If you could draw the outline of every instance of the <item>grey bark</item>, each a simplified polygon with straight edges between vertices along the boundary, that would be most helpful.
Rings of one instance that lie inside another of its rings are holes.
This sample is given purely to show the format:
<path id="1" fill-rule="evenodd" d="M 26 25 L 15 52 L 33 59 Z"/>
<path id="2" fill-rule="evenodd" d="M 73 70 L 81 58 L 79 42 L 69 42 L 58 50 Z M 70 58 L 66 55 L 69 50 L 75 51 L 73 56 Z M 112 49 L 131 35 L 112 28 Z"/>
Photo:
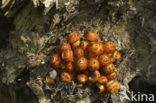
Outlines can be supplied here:
<path id="1" fill-rule="evenodd" d="M 33 92 L 37 96 L 39 103 L 95 103 L 105 103 L 109 102 L 114 103 L 128 103 L 128 100 L 122 100 L 123 95 L 120 93 L 123 92 L 131 93 L 129 88 L 138 90 L 141 88 L 138 82 L 132 82 L 132 79 L 137 76 L 141 77 L 140 79 L 149 85 L 156 85 L 156 70 L 155 72 L 156 65 L 155 60 L 156 62 L 156 2 L 153 0 L 2 0 L 0 7 L 1 7 L 0 16 L 0 35 L 0 63 L 1 75 L 0 77 L 3 84 L 9 85 L 13 84 L 18 85 L 19 75 L 25 71 L 28 71 L 29 75 L 28 80 L 22 80 Z M 79 84 L 75 81 L 68 83 L 62 83 L 57 73 L 58 71 L 51 67 L 49 61 L 50 57 L 54 52 L 57 45 L 66 40 L 67 34 L 73 31 L 79 32 L 82 36 L 89 30 L 97 31 L 100 35 L 102 41 L 110 40 L 114 41 L 119 51 L 122 53 L 122 60 L 117 63 L 117 70 L 118 76 L 117 80 L 120 82 L 121 90 L 117 93 L 112 95 L 104 94 L 99 95 L 95 89 L 95 87 L 86 86 Z M 56 75 L 56 84 L 52 86 L 47 85 L 45 82 L 45 77 L 47 74 L 52 75 Z M 132 84 L 130 88 L 130 82 Z"/>

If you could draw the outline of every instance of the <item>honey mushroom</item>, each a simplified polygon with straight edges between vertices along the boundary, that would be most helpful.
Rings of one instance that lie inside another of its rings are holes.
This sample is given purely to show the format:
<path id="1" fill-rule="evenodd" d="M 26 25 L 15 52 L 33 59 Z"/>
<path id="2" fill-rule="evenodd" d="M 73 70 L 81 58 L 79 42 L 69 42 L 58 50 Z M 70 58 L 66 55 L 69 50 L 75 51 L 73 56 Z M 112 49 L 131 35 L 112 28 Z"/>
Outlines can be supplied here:
<path id="1" fill-rule="evenodd" d="M 93 32 L 89 32 L 85 35 L 85 39 L 92 42 L 98 41 L 99 37 L 99 35 L 97 33 Z"/>
<path id="2" fill-rule="evenodd" d="M 83 48 L 81 49 L 86 50 L 89 44 L 88 41 L 85 40 L 80 43 L 80 48 Z"/>
<path id="3" fill-rule="evenodd" d="M 106 90 L 105 86 L 102 84 L 97 83 L 96 85 L 99 89 L 99 92 L 100 94 L 105 92 Z"/>
<path id="4" fill-rule="evenodd" d="M 61 43 L 60 50 L 61 51 L 62 51 L 66 50 L 71 49 L 71 45 L 68 43 L 63 43 L 62 45 Z"/>
<path id="5" fill-rule="evenodd" d="M 113 41 L 107 41 L 103 43 L 103 48 L 105 53 L 113 53 L 116 49 L 115 45 Z"/>
<path id="6" fill-rule="evenodd" d="M 84 74 L 78 74 L 77 77 L 77 81 L 82 83 L 86 83 L 88 81 L 88 77 Z"/>
<path id="7" fill-rule="evenodd" d="M 65 82 L 71 82 L 73 76 L 77 75 L 77 81 L 81 83 L 96 83 L 96 85 L 99 89 L 99 93 L 103 93 L 107 90 L 109 93 L 113 93 L 117 92 L 120 88 L 120 84 L 116 81 L 113 81 L 117 78 L 117 74 L 115 71 L 115 67 L 113 63 L 114 61 L 119 60 L 120 60 L 121 56 L 119 52 L 116 49 L 115 45 L 113 41 L 107 41 L 103 43 L 102 43 L 98 41 L 99 37 L 98 33 L 93 32 L 89 32 L 85 35 L 85 39 L 81 43 L 80 40 L 80 34 L 76 32 L 73 32 L 69 34 L 68 39 L 68 43 L 62 43 L 58 48 L 58 50 L 56 54 L 52 55 L 51 59 L 50 61 L 53 67 L 58 68 L 65 68 L 65 70 L 60 73 L 61 80 Z M 47 76 L 46 76 L 45 80 L 47 84 L 55 84 L 54 80 Z M 102 76 L 101 73 L 105 73 Z M 72 44 L 72 49 L 71 47 Z M 101 69 L 99 68 L 102 67 Z"/>
<path id="8" fill-rule="evenodd" d="M 100 55 L 98 60 L 99 60 L 101 66 L 105 66 L 112 63 L 112 61 L 110 57 L 106 54 L 101 54 L 103 55 Z"/>
<path id="9" fill-rule="evenodd" d="M 72 79 L 70 74 L 68 72 L 62 71 L 60 75 L 61 75 L 61 80 L 67 82 L 71 82 L 71 78 Z"/>
<path id="10" fill-rule="evenodd" d="M 113 54 L 113 61 L 118 60 L 120 60 L 121 56 L 119 52 L 117 51 L 116 50 Z"/>
<path id="11" fill-rule="evenodd" d="M 55 85 L 55 80 L 52 79 L 48 76 L 46 76 L 45 80 L 47 84 L 53 85 L 54 83 Z"/>
<path id="12" fill-rule="evenodd" d="M 71 62 L 67 62 L 66 67 L 67 72 L 72 73 L 74 70 L 74 64 Z"/>
<path id="13" fill-rule="evenodd" d="M 104 49 L 103 48 L 103 44 L 99 42 L 94 42 L 90 44 L 88 48 L 88 52 L 90 52 L 95 55 L 101 55 L 103 53 Z"/>
<path id="14" fill-rule="evenodd" d="M 76 32 L 73 32 L 69 34 L 68 38 L 68 42 L 72 44 L 73 48 L 79 46 L 80 44 L 80 34 Z"/>
<path id="15" fill-rule="evenodd" d="M 100 76 L 97 81 L 98 81 L 99 84 L 104 84 L 108 82 L 108 80 L 106 76 Z"/>
<path id="16" fill-rule="evenodd" d="M 76 47 L 76 49 L 75 47 L 73 51 L 74 53 L 75 58 L 76 57 L 80 57 L 84 56 L 84 50 L 82 48 L 78 47 Z"/>
<path id="17" fill-rule="evenodd" d="M 101 75 L 99 71 L 97 70 L 96 70 L 92 72 L 90 78 L 89 76 L 89 81 L 93 83 L 97 82 L 99 78 Z"/>
<path id="18" fill-rule="evenodd" d="M 112 94 L 113 93 L 117 92 L 120 88 L 120 84 L 116 81 L 113 80 L 109 81 L 106 85 L 107 91 Z"/>
<path id="19" fill-rule="evenodd" d="M 112 73 L 107 75 L 108 80 L 112 80 L 116 79 L 117 75 L 117 73 L 115 72 Z"/>
<path id="20" fill-rule="evenodd" d="M 115 67 L 114 64 L 108 64 L 108 65 L 102 68 L 102 72 L 106 75 L 113 73 L 115 71 Z"/>
<path id="21" fill-rule="evenodd" d="M 68 49 L 69 50 L 64 50 L 61 55 L 62 59 L 67 62 L 72 61 L 73 61 L 73 57 L 74 57 L 73 55 L 73 51 Z"/>
<path id="22" fill-rule="evenodd" d="M 99 69 L 100 67 L 99 61 L 95 58 L 92 58 L 88 60 L 88 68 L 90 71 L 94 71 Z"/>
<path id="23" fill-rule="evenodd" d="M 78 59 L 77 57 L 76 63 L 75 63 L 77 67 L 78 71 L 85 71 L 87 68 L 88 64 L 88 60 L 84 57 L 79 57 Z"/>
<path id="24" fill-rule="evenodd" d="M 61 60 L 61 59 L 58 54 L 54 54 L 54 56 L 53 54 L 50 61 L 52 65 L 54 68 L 58 68 L 60 66 Z"/>

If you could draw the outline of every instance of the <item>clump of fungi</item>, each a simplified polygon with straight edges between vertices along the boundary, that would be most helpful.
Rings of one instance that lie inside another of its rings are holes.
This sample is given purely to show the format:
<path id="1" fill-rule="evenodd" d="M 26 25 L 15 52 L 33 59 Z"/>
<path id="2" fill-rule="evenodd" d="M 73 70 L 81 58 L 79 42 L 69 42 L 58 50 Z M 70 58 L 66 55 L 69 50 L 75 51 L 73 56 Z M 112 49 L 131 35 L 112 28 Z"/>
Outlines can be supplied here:
<path id="1" fill-rule="evenodd" d="M 113 63 L 117 60 L 120 60 L 121 56 L 119 52 L 116 49 L 115 45 L 113 41 L 109 41 L 101 42 L 97 40 L 99 40 L 99 36 L 97 33 L 93 32 L 89 32 L 85 35 L 85 39 L 81 41 L 80 40 L 80 34 L 76 32 L 73 32 L 69 34 L 68 38 L 68 42 L 66 42 L 60 45 L 57 51 L 57 53 L 53 54 L 51 58 L 51 63 L 54 68 L 59 68 L 61 69 L 60 76 L 62 81 L 67 82 L 71 82 L 71 80 L 75 78 L 78 82 L 83 83 L 94 83 L 99 89 L 99 93 L 102 93 L 106 91 L 109 93 L 113 93 L 117 92 L 120 88 L 119 82 L 115 81 L 117 77 L 117 73 L 115 67 Z M 50 84 L 54 84 L 54 80 L 50 80 L 49 78 L 46 78 L 47 83 Z"/>

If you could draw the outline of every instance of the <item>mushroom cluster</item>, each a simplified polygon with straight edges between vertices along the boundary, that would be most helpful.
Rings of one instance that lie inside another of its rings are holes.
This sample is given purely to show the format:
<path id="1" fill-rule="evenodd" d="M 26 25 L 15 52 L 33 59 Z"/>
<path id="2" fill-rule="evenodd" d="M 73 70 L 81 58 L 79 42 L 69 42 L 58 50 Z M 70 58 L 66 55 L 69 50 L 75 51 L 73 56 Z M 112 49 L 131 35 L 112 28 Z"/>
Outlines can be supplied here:
<path id="1" fill-rule="evenodd" d="M 85 35 L 85 39 L 81 41 L 80 40 L 80 34 L 76 32 L 73 32 L 69 34 L 68 38 L 68 42 L 66 42 L 60 45 L 56 51 L 56 53 L 52 55 L 51 59 L 51 63 L 54 68 L 59 68 L 61 72 L 60 73 L 60 77 L 62 81 L 67 82 L 71 82 L 72 79 L 76 79 L 78 82 L 83 83 L 91 83 L 96 84 L 96 85 L 99 89 L 99 93 L 102 93 L 106 91 L 109 93 L 113 93 L 117 92 L 120 88 L 119 82 L 115 81 L 116 77 L 117 79 L 117 74 L 116 69 L 113 63 L 117 60 L 120 60 L 121 56 L 119 52 L 116 49 L 115 45 L 113 41 L 109 41 L 101 42 L 99 40 L 99 36 L 97 33 L 93 32 L 89 32 Z M 50 84 L 54 84 L 54 81 L 49 81 L 49 77 L 47 83 L 50 82 Z"/>

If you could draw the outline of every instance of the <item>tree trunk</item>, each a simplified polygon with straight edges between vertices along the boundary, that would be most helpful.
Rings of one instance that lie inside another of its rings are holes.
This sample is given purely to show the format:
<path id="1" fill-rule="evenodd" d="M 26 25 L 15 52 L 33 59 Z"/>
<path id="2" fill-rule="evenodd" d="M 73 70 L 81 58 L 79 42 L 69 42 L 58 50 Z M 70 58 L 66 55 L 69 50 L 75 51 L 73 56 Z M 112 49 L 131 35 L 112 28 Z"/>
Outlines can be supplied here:
<path id="1" fill-rule="evenodd" d="M 131 91 L 146 93 L 144 90 L 148 91 L 147 93 L 152 93 L 156 92 L 156 70 L 155 72 L 156 65 L 155 60 L 156 62 L 156 2 L 153 0 L 2 0 L 0 3 L 0 75 L 1 80 L 0 89 L 5 95 L 1 94 L 3 103 L 25 103 L 27 99 L 27 103 L 36 103 L 36 96 L 39 103 L 108 103 L 128 103 L 129 101 L 123 98 L 122 93 L 126 93 L 131 94 Z M 121 87 L 120 92 L 112 95 L 106 94 L 98 94 L 96 87 L 81 85 L 74 81 L 70 83 L 64 83 L 60 81 L 59 73 L 57 74 L 58 70 L 55 70 L 49 63 L 51 55 L 54 53 L 56 46 L 65 41 L 68 33 L 75 31 L 79 33 L 83 36 L 88 30 L 99 32 L 101 40 L 105 41 L 107 40 L 111 40 L 115 42 L 117 48 L 121 53 L 122 58 L 120 62 L 117 63 L 117 69 L 118 77 L 117 79 L 120 83 Z M 45 75 L 56 75 L 56 84 L 52 86 L 47 85 L 45 82 Z M 9 101 L 5 93 L 6 93 L 12 97 Z M 2 88 L 8 89 L 6 91 Z"/>

